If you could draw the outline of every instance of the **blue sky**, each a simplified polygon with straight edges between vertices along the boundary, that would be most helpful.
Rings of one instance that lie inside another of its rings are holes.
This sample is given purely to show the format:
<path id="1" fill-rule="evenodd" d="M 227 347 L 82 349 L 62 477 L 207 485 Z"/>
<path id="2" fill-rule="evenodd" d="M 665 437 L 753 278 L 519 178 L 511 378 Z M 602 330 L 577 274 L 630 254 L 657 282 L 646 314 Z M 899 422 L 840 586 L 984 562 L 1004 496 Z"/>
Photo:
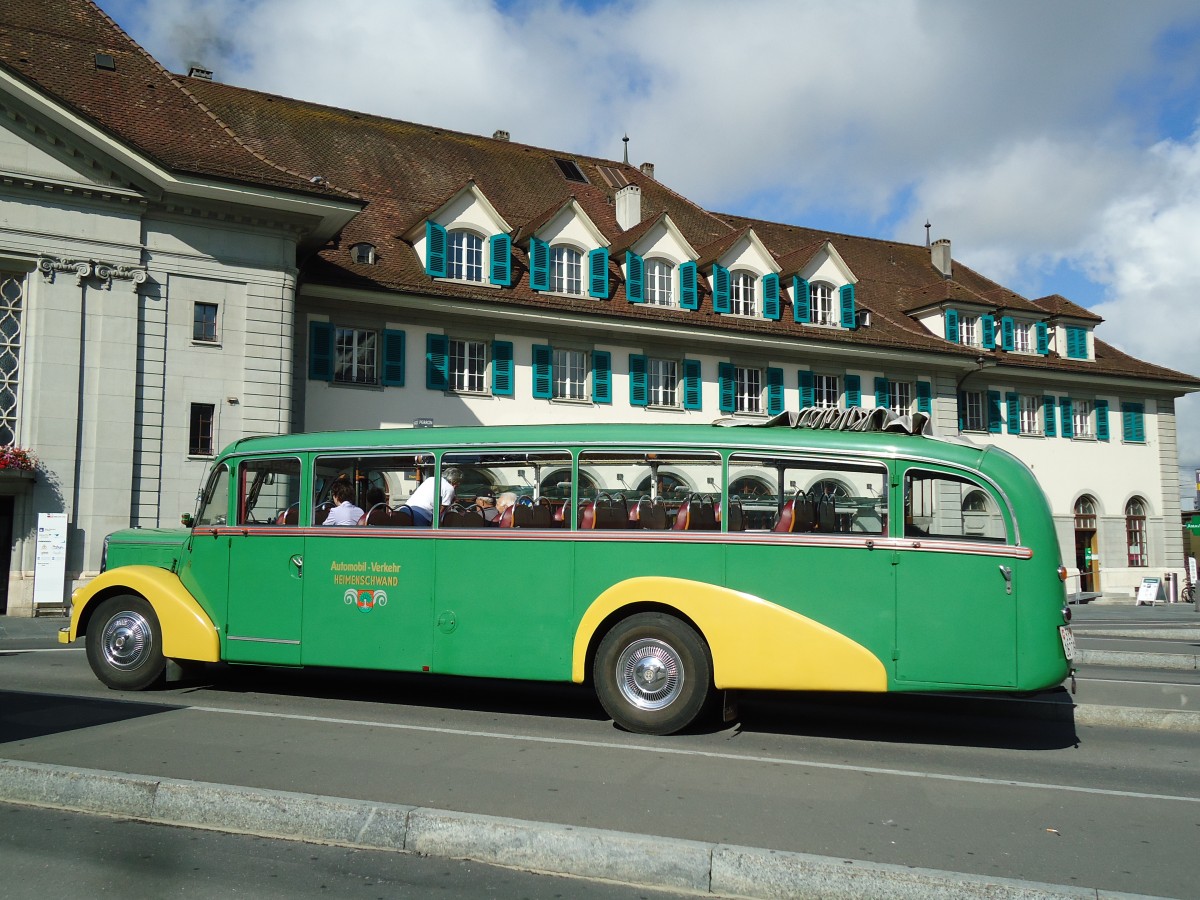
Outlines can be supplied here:
<path id="1" fill-rule="evenodd" d="M 642 0 L 425 0 L 363 0 L 337 5 L 318 0 L 99 0 L 103 8 L 166 67 L 178 72 L 195 60 L 213 69 L 218 80 L 343 107 L 483 134 L 503 127 L 516 141 L 621 159 L 623 134 L 629 133 L 631 162 L 653 161 L 659 181 L 714 210 L 922 244 L 928 219 L 934 238 L 952 238 L 955 258 L 1031 298 L 1060 292 L 1106 317 L 1099 337 L 1141 358 L 1200 376 L 1200 138 L 1200 5 L 1192 0 L 1008 0 L 998 4 L 948 0 Z M 1192 496 L 1192 470 L 1200 467 L 1200 396 L 1178 403 L 1183 494 Z"/>

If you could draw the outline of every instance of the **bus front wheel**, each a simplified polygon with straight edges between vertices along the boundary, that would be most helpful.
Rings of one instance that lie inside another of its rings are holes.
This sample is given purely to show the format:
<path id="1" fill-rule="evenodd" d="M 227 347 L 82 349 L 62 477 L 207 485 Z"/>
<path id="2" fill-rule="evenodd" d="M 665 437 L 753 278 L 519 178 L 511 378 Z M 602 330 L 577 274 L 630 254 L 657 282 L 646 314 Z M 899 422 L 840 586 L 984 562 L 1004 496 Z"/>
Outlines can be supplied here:
<path id="1" fill-rule="evenodd" d="M 143 598 L 131 595 L 111 597 L 101 603 L 88 624 L 86 643 L 88 661 L 93 671 L 102 683 L 116 690 L 142 690 L 162 683 L 165 677 L 166 664 L 162 649 L 161 628 L 152 606 Z"/>
<path id="2" fill-rule="evenodd" d="M 619 622 L 605 635 L 598 648 L 593 671 L 595 689 L 601 704 L 618 725 L 632 732 L 648 734 L 672 734 L 687 727 L 704 711 L 712 694 L 712 666 L 706 644 L 695 630 L 677 618 L 660 613 L 639 613 Z"/>

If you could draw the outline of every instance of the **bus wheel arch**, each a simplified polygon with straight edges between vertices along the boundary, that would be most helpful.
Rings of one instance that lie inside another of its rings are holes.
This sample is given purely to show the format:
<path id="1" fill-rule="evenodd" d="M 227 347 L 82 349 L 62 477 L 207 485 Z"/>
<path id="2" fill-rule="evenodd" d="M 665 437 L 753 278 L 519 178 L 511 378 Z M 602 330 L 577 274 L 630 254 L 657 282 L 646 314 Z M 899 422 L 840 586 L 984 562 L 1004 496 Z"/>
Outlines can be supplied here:
<path id="1" fill-rule="evenodd" d="M 632 732 L 650 734 L 673 734 L 693 724 L 710 706 L 714 695 L 711 651 L 701 632 L 692 624 L 669 609 L 651 606 L 635 611 L 625 608 L 609 618 L 597 632 L 601 636 L 592 658 L 592 683 L 601 704 L 618 725 Z"/>
<path id="2" fill-rule="evenodd" d="M 86 653 L 91 668 L 102 683 L 116 690 L 143 690 L 160 685 L 165 681 L 166 661 L 163 651 L 162 629 L 153 606 L 142 596 L 132 593 L 113 593 L 90 604 L 86 634 Z"/>

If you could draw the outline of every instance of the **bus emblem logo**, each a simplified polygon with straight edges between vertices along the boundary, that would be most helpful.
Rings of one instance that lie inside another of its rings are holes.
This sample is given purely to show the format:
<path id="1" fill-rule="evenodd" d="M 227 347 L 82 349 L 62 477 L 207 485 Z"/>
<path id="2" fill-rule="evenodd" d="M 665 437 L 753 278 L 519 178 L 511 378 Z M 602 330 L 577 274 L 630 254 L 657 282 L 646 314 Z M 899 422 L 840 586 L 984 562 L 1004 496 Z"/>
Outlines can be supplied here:
<path id="1" fill-rule="evenodd" d="M 346 605 L 355 605 L 364 613 L 370 612 L 376 605 L 381 607 L 386 605 L 388 600 L 386 592 L 382 590 L 360 590 L 350 589 L 345 592 L 344 601 Z"/>

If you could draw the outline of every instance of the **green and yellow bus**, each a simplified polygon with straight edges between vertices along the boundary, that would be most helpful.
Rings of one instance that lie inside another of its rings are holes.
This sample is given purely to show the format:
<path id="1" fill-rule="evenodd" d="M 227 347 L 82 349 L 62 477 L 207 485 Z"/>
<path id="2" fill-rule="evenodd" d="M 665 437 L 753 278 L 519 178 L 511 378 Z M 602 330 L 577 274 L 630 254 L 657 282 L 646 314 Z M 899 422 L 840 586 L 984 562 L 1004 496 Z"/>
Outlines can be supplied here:
<path id="1" fill-rule="evenodd" d="M 114 689 L 141 690 L 164 682 L 167 660 L 286 666 L 344 667 L 591 684 L 609 715 L 628 731 L 665 734 L 687 727 L 725 692 L 750 690 L 817 691 L 1034 691 L 1059 685 L 1069 673 L 1073 646 L 1056 535 L 1047 502 L 1030 470 L 1003 450 L 908 433 L 789 427 L 777 418 L 775 427 L 620 425 L 448 427 L 250 437 L 233 443 L 218 456 L 184 529 L 127 530 L 108 537 L 101 574 L 75 593 L 65 644 L 85 635 L 89 662 L 100 680 Z M 426 528 L 406 502 L 426 477 L 441 488 L 446 474 L 459 482 Z M 337 483 L 350 486 L 351 502 L 329 517 Z M 329 525 L 355 507 L 362 513 L 348 525 Z M 511 507 L 491 521 L 493 498 Z"/>

